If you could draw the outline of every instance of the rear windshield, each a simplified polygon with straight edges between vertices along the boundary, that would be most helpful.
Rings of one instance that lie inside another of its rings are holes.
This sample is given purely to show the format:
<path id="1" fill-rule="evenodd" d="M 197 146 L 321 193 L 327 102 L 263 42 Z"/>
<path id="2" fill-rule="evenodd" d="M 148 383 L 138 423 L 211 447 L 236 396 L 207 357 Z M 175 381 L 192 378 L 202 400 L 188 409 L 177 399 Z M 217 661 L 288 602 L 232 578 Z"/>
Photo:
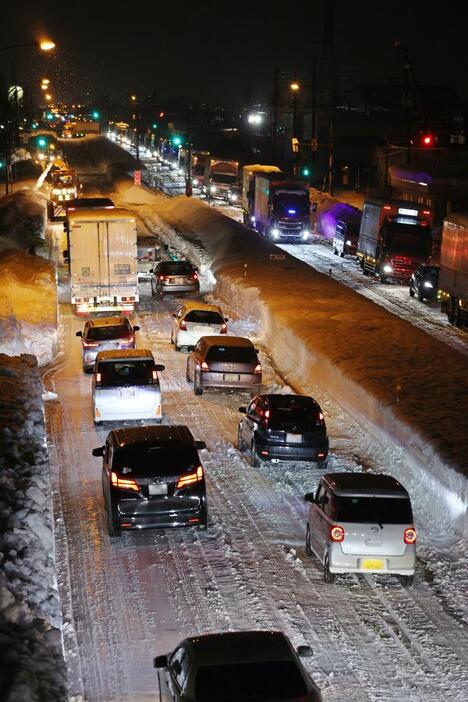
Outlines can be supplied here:
<path id="1" fill-rule="evenodd" d="M 268 702 L 278 700 L 305 699 L 307 692 L 307 687 L 296 665 L 291 661 L 282 660 L 278 661 L 245 662 L 221 665 L 203 666 L 198 669 L 195 686 L 195 698 L 204 702 L 240 702 Z"/>
<path id="2" fill-rule="evenodd" d="M 207 356 L 207 361 L 216 362 L 241 363 L 257 363 L 257 358 L 255 350 L 251 347 L 212 346 L 209 350 Z"/>
<path id="3" fill-rule="evenodd" d="M 413 520 L 411 506 L 409 499 L 405 498 L 373 497 L 339 497 L 337 501 L 337 521 L 350 522 L 392 524 L 411 524 Z"/>
<path id="4" fill-rule="evenodd" d="M 177 476 L 181 474 L 196 470 L 200 463 L 197 451 L 194 447 L 173 445 L 169 446 L 143 447 L 135 446 L 118 450 L 114 456 L 113 465 L 119 473 L 125 468 L 130 468 L 133 475 L 142 477 L 155 476 Z"/>
<path id="5" fill-rule="evenodd" d="M 201 324 L 222 324 L 223 320 L 219 313 L 212 311 L 192 310 L 184 318 L 186 322 L 191 322 Z"/>
<path id="6" fill-rule="evenodd" d="M 145 385 L 153 383 L 152 371 L 156 369 L 152 360 L 128 360 L 111 362 L 107 361 L 99 363 L 97 371 L 101 374 L 101 386 Z"/>
<path id="7" fill-rule="evenodd" d="M 93 327 L 89 328 L 86 339 L 90 340 L 97 341 L 104 341 L 116 339 L 126 338 L 132 335 L 132 330 L 130 325 L 111 325 L 113 326 Z"/>
<path id="8" fill-rule="evenodd" d="M 287 430 L 295 428 L 307 431 L 313 430 L 321 424 L 319 416 L 319 409 L 315 408 L 293 405 L 287 405 L 280 407 L 271 407 L 269 423 L 270 428 L 274 428 Z"/>
<path id="9" fill-rule="evenodd" d="M 170 261 L 161 263 L 158 267 L 158 272 L 162 274 L 169 275 L 191 275 L 193 271 L 193 265 L 187 262 L 172 262 Z"/>

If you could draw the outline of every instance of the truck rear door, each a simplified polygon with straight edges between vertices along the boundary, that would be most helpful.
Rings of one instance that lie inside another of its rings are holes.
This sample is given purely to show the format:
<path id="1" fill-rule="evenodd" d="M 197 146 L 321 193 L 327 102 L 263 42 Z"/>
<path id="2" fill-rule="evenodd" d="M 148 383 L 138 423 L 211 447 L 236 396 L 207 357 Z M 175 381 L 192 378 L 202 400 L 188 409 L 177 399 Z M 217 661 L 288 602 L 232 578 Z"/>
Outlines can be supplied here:
<path id="1" fill-rule="evenodd" d="M 113 220 L 106 222 L 101 222 L 99 228 L 99 236 L 101 255 L 100 270 L 101 286 L 108 285 L 108 294 L 135 295 L 137 284 L 137 247 L 135 223 L 131 220 Z"/>
<path id="2" fill-rule="evenodd" d="M 78 294 L 79 290 L 83 295 L 89 293 L 90 297 L 99 294 L 98 286 L 100 282 L 99 266 L 100 254 L 100 244 L 97 234 L 97 222 L 93 221 L 81 221 L 75 222 L 71 221 L 70 226 L 70 262 L 72 294 Z"/>

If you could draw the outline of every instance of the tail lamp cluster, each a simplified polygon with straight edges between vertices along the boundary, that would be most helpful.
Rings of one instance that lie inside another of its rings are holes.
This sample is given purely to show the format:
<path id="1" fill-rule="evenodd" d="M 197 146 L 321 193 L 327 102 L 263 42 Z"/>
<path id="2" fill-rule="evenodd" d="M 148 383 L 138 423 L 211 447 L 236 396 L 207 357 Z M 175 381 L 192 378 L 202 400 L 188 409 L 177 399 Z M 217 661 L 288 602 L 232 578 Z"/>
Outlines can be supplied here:
<path id="1" fill-rule="evenodd" d="M 345 537 L 345 532 L 343 527 L 338 525 L 330 525 L 329 535 L 330 541 L 337 543 L 343 542 Z M 404 530 L 403 539 L 404 543 L 408 545 L 412 545 L 416 543 L 416 531 L 413 527 L 409 527 Z"/>

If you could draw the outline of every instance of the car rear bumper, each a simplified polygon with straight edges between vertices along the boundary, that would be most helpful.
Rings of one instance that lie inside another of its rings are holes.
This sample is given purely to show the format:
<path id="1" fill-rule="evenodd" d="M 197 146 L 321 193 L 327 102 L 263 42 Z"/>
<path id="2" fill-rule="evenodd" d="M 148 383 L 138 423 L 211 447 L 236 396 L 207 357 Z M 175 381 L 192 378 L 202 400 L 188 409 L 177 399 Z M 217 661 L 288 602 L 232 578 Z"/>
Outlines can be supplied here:
<path id="1" fill-rule="evenodd" d="M 178 346 L 194 346 L 199 340 L 202 336 L 216 336 L 220 333 L 211 329 L 204 332 L 192 333 L 194 332 L 184 331 L 179 329 L 176 333 L 176 340 Z"/>
<path id="2" fill-rule="evenodd" d="M 330 545 L 328 553 L 329 563 L 329 568 L 332 573 L 367 573 L 405 575 L 413 575 L 415 571 L 416 557 L 416 551 L 415 546 L 407 545 L 403 555 L 388 555 L 376 553 L 372 554 L 345 554 L 342 549 L 339 543 L 334 543 Z"/>
<path id="3" fill-rule="evenodd" d="M 159 292 L 164 294 L 186 292 L 199 293 L 199 285 L 189 284 L 175 284 L 171 285 L 163 284 L 162 285 L 158 283 L 157 288 Z"/>
<path id="4" fill-rule="evenodd" d="M 261 385 L 262 379 L 262 375 L 259 373 L 252 374 L 242 373 L 238 374 L 234 373 L 212 372 L 202 372 L 200 375 L 200 387 L 205 388 L 252 388 Z"/>
<path id="5" fill-rule="evenodd" d="M 126 500 L 117 504 L 117 513 L 121 528 L 130 530 L 134 529 L 167 528 L 187 526 L 197 526 L 206 522 L 206 500 L 198 496 L 181 498 L 161 498 L 156 501 L 152 500 Z"/>
<path id="6" fill-rule="evenodd" d="M 263 460 L 271 460 L 298 461 L 314 462 L 323 461 L 328 457 L 328 444 L 321 446 L 276 445 L 260 444 L 257 443 L 256 448 L 258 456 Z"/>

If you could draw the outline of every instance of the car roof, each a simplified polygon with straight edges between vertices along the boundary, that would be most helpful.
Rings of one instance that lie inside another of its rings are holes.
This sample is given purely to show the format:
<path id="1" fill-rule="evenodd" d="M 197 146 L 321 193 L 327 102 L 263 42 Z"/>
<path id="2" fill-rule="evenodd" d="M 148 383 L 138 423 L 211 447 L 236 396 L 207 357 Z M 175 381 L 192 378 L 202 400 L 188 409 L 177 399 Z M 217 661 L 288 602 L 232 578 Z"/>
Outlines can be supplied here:
<path id="1" fill-rule="evenodd" d="M 258 396 L 267 402 L 271 407 L 288 404 L 294 404 L 311 407 L 317 407 L 318 403 L 311 396 L 292 394 L 281 394 L 263 394 Z"/>
<path id="2" fill-rule="evenodd" d="M 110 361 L 118 359 L 123 360 L 129 359 L 136 360 L 154 360 L 153 354 L 150 350 L 142 349 L 125 349 L 121 350 L 110 350 L 97 352 L 96 361 Z"/>
<path id="3" fill-rule="evenodd" d="M 221 339 L 220 336 L 203 336 L 202 338 L 205 342 L 208 347 L 214 346 L 218 346 L 245 347 L 253 347 L 253 343 L 250 339 L 243 337 L 231 336 L 227 336 L 223 335 Z"/>
<path id="4" fill-rule="evenodd" d="M 145 426 L 124 428 L 116 429 L 110 432 L 117 444 L 121 448 L 131 446 L 141 447 L 158 445 L 193 446 L 194 442 L 194 438 L 189 428 L 184 425 L 162 425 L 160 426 Z"/>
<path id="5" fill-rule="evenodd" d="M 159 262 L 157 266 L 168 264 L 172 265 L 177 264 L 189 265 L 193 266 L 194 264 L 187 260 L 175 260 L 169 259 L 171 260 L 164 260 Z"/>
<path id="6" fill-rule="evenodd" d="M 184 304 L 181 309 L 183 309 L 185 313 L 195 310 L 204 311 L 211 311 L 218 312 L 222 314 L 221 308 L 218 306 L 196 301 L 197 300 L 193 300 Z"/>
<path id="7" fill-rule="evenodd" d="M 123 208 L 111 208 L 103 207 L 101 208 L 87 208 L 69 211 L 68 218 L 71 221 L 96 221 L 100 219 L 107 221 L 116 221 L 129 220 L 135 223 L 136 220 L 134 214 Z"/>
<path id="8" fill-rule="evenodd" d="M 372 474 L 363 472 L 359 473 L 344 472 L 342 473 L 328 473 L 323 475 L 321 479 L 336 495 L 347 496 L 370 496 L 407 498 L 408 494 L 406 490 L 394 477 L 387 475 Z"/>
<path id="9" fill-rule="evenodd" d="M 102 197 L 87 197 L 83 198 L 76 198 L 70 201 L 70 202 L 66 207 L 67 210 L 79 209 L 106 208 L 116 208 L 113 202 L 110 198 Z"/>
<path id="10" fill-rule="evenodd" d="M 127 317 L 100 317 L 96 318 L 87 320 L 90 327 L 111 326 L 120 326 L 124 324 L 130 323 Z"/>
<path id="11" fill-rule="evenodd" d="M 249 661 L 287 660 L 296 659 L 294 650 L 286 636 L 280 631 L 245 631 L 241 632 L 229 632 L 203 635 L 186 638 L 185 643 L 193 650 L 197 665 L 213 664 L 227 662 L 231 663 Z"/>

